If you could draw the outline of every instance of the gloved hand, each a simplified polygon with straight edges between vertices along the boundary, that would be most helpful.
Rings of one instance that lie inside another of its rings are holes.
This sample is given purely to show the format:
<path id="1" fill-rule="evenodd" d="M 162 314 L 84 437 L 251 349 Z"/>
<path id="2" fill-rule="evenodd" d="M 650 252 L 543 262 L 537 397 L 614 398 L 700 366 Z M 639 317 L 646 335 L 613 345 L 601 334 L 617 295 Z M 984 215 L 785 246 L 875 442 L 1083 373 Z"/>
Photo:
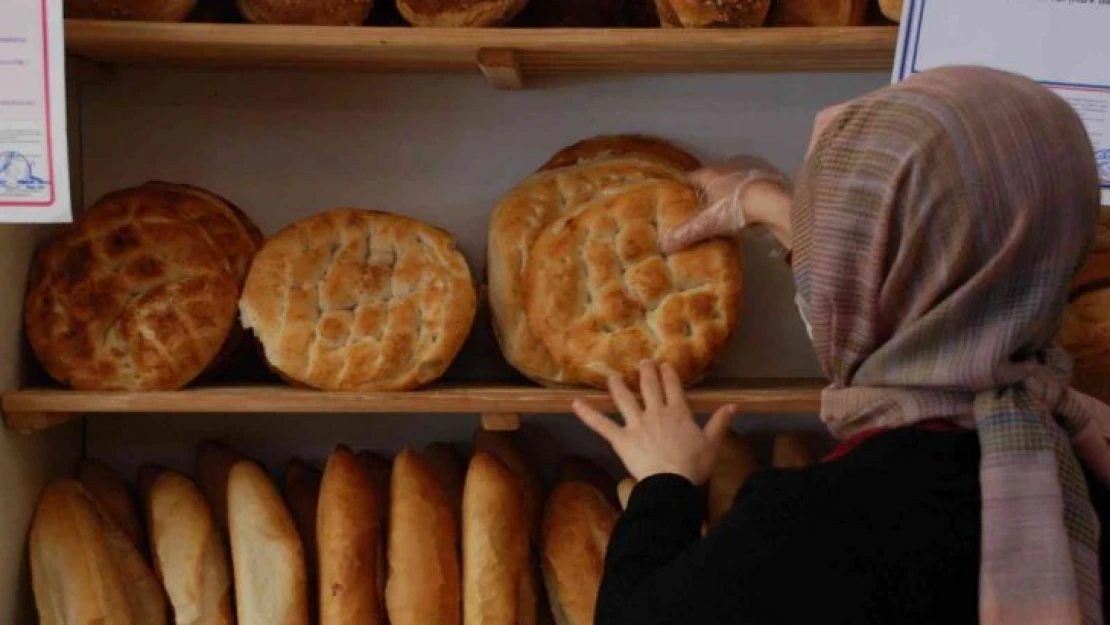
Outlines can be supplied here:
<path id="1" fill-rule="evenodd" d="M 661 252 L 672 253 L 711 238 L 737 235 L 742 229 L 756 221 L 745 206 L 745 192 L 756 182 L 768 182 L 780 185 L 784 191 L 790 191 L 790 182 L 782 172 L 764 159 L 753 156 L 738 156 L 718 164 L 689 173 L 688 180 L 697 189 L 702 202 L 702 212 L 668 233 L 663 233 L 660 242 Z"/>

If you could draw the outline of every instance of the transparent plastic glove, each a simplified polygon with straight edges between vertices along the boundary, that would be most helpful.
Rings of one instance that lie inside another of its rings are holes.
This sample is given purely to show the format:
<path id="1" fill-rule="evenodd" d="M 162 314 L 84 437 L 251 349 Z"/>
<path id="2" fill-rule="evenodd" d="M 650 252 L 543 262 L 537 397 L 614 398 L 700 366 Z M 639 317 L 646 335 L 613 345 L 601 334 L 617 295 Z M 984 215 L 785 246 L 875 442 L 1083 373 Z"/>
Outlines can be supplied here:
<path id="1" fill-rule="evenodd" d="M 661 250 L 665 253 L 672 253 L 711 238 L 736 235 L 753 221 L 744 204 L 745 192 L 756 182 L 771 182 L 781 185 L 785 191 L 790 189 L 790 182 L 782 172 L 764 159 L 753 156 L 738 156 L 718 164 L 690 173 L 688 179 L 698 191 L 702 204 L 702 212 L 668 233 L 664 233 L 660 241 Z"/>

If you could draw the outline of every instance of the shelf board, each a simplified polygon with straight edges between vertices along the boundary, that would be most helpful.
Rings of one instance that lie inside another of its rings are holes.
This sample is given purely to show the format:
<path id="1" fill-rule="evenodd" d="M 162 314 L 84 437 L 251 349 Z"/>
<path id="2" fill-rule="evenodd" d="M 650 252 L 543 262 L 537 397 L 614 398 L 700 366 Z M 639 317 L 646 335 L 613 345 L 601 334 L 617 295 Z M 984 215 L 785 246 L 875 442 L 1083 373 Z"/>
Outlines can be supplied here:
<path id="1" fill-rule="evenodd" d="M 478 72 L 480 55 L 492 51 L 509 60 L 498 69 L 517 67 L 522 75 L 588 72 L 775 72 L 888 71 L 892 65 L 898 29 L 887 26 L 821 28 L 699 29 L 526 29 L 520 28 L 458 29 L 387 27 L 332 27 L 186 23 L 182 24 L 68 20 L 65 27 L 67 52 L 90 61 L 107 64 L 232 68 L 270 67 L 384 71 Z"/>
<path id="2" fill-rule="evenodd" d="M 438 385 L 413 392 L 327 392 L 281 386 L 213 386 L 167 392 L 93 392 L 54 388 L 16 390 L 4 393 L 1 404 L 7 425 L 15 430 L 32 431 L 52 427 L 81 414 L 104 413 L 567 413 L 573 399 L 581 397 L 608 411 L 614 409 L 607 394 L 597 390 L 577 389 L 553 389 L 505 383 L 467 383 Z M 821 384 L 815 380 L 751 380 L 742 382 L 715 382 L 688 391 L 688 401 L 696 412 L 709 412 L 726 403 L 736 404 L 743 413 L 798 413 L 817 412 L 819 405 Z"/>

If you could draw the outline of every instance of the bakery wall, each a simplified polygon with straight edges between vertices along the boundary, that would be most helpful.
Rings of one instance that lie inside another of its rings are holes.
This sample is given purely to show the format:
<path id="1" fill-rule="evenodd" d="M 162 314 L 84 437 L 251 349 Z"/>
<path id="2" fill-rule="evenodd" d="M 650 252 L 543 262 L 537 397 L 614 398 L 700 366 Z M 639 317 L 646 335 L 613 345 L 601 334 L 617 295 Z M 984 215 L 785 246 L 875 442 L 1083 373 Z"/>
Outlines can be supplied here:
<path id="1" fill-rule="evenodd" d="M 523 92 L 496 91 L 477 75 L 398 75 L 288 72 L 212 73 L 126 70 L 109 81 L 87 85 L 82 95 L 84 191 L 87 202 L 110 190 L 154 178 L 204 185 L 238 203 L 268 234 L 302 216 L 328 208 L 350 206 L 402 212 L 452 230 L 475 272 L 481 275 L 488 217 L 497 197 L 562 146 L 596 133 L 647 132 L 671 139 L 706 160 L 742 153 L 760 153 L 790 173 L 798 168 L 809 139 L 813 115 L 823 107 L 860 95 L 887 82 L 886 74 L 704 75 L 535 78 Z M 216 434 L 271 463 L 296 452 L 320 459 L 335 440 L 382 450 L 435 439 L 466 440 L 477 422 L 469 416 L 248 415 L 182 416 L 97 416 L 88 423 L 88 454 L 111 460 L 130 473 L 141 461 L 157 460 L 188 469 L 196 440 Z M 766 239 L 746 239 L 744 304 L 740 329 L 729 352 L 715 372 L 716 377 L 816 377 L 819 371 L 796 313 L 789 271 Z M 475 337 L 449 376 L 495 378 L 507 375 L 484 319 L 478 319 Z M 532 419 L 537 435 L 555 441 L 542 447 L 548 454 L 565 447 L 601 453 L 604 449 L 571 419 L 549 416 Z M 783 418 L 741 421 L 748 427 L 767 429 L 783 424 Z M 814 426 L 813 418 L 798 417 L 797 424 Z"/>

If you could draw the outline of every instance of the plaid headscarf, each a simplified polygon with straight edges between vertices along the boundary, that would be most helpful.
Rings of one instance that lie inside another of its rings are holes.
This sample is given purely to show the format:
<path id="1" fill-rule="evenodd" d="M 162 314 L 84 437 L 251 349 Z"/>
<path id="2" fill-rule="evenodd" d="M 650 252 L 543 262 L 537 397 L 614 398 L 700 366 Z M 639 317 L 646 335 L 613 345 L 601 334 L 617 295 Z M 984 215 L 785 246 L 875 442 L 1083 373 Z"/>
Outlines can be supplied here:
<path id="1" fill-rule="evenodd" d="M 901 426 L 933 418 L 949 418 L 977 431 L 981 443 L 982 553 L 980 576 L 980 621 L 986 625 L 1102 623 L 1098 552 L 1099 528 L 1076 453 L 1104 480 L 1110 481 L 1110 452 L 1105 439 L 1110 408 L 1067 387 L 1070 360 L 1054 345 L 1070 284 L 1093 239 L 1099 211 L 1098 177 L 1091 142 L 1074 110 L 1056 95 L 1029 79 L 988 69 L 963 67 L 931 71 L 850 103 L 821 134 L 799 177 L 793 216 L 795 278 L 800 300 L 810 319 L 817 356 L 832 384 L 823 394 L 822 418 L 838 437 L 871 428 Z"/>

